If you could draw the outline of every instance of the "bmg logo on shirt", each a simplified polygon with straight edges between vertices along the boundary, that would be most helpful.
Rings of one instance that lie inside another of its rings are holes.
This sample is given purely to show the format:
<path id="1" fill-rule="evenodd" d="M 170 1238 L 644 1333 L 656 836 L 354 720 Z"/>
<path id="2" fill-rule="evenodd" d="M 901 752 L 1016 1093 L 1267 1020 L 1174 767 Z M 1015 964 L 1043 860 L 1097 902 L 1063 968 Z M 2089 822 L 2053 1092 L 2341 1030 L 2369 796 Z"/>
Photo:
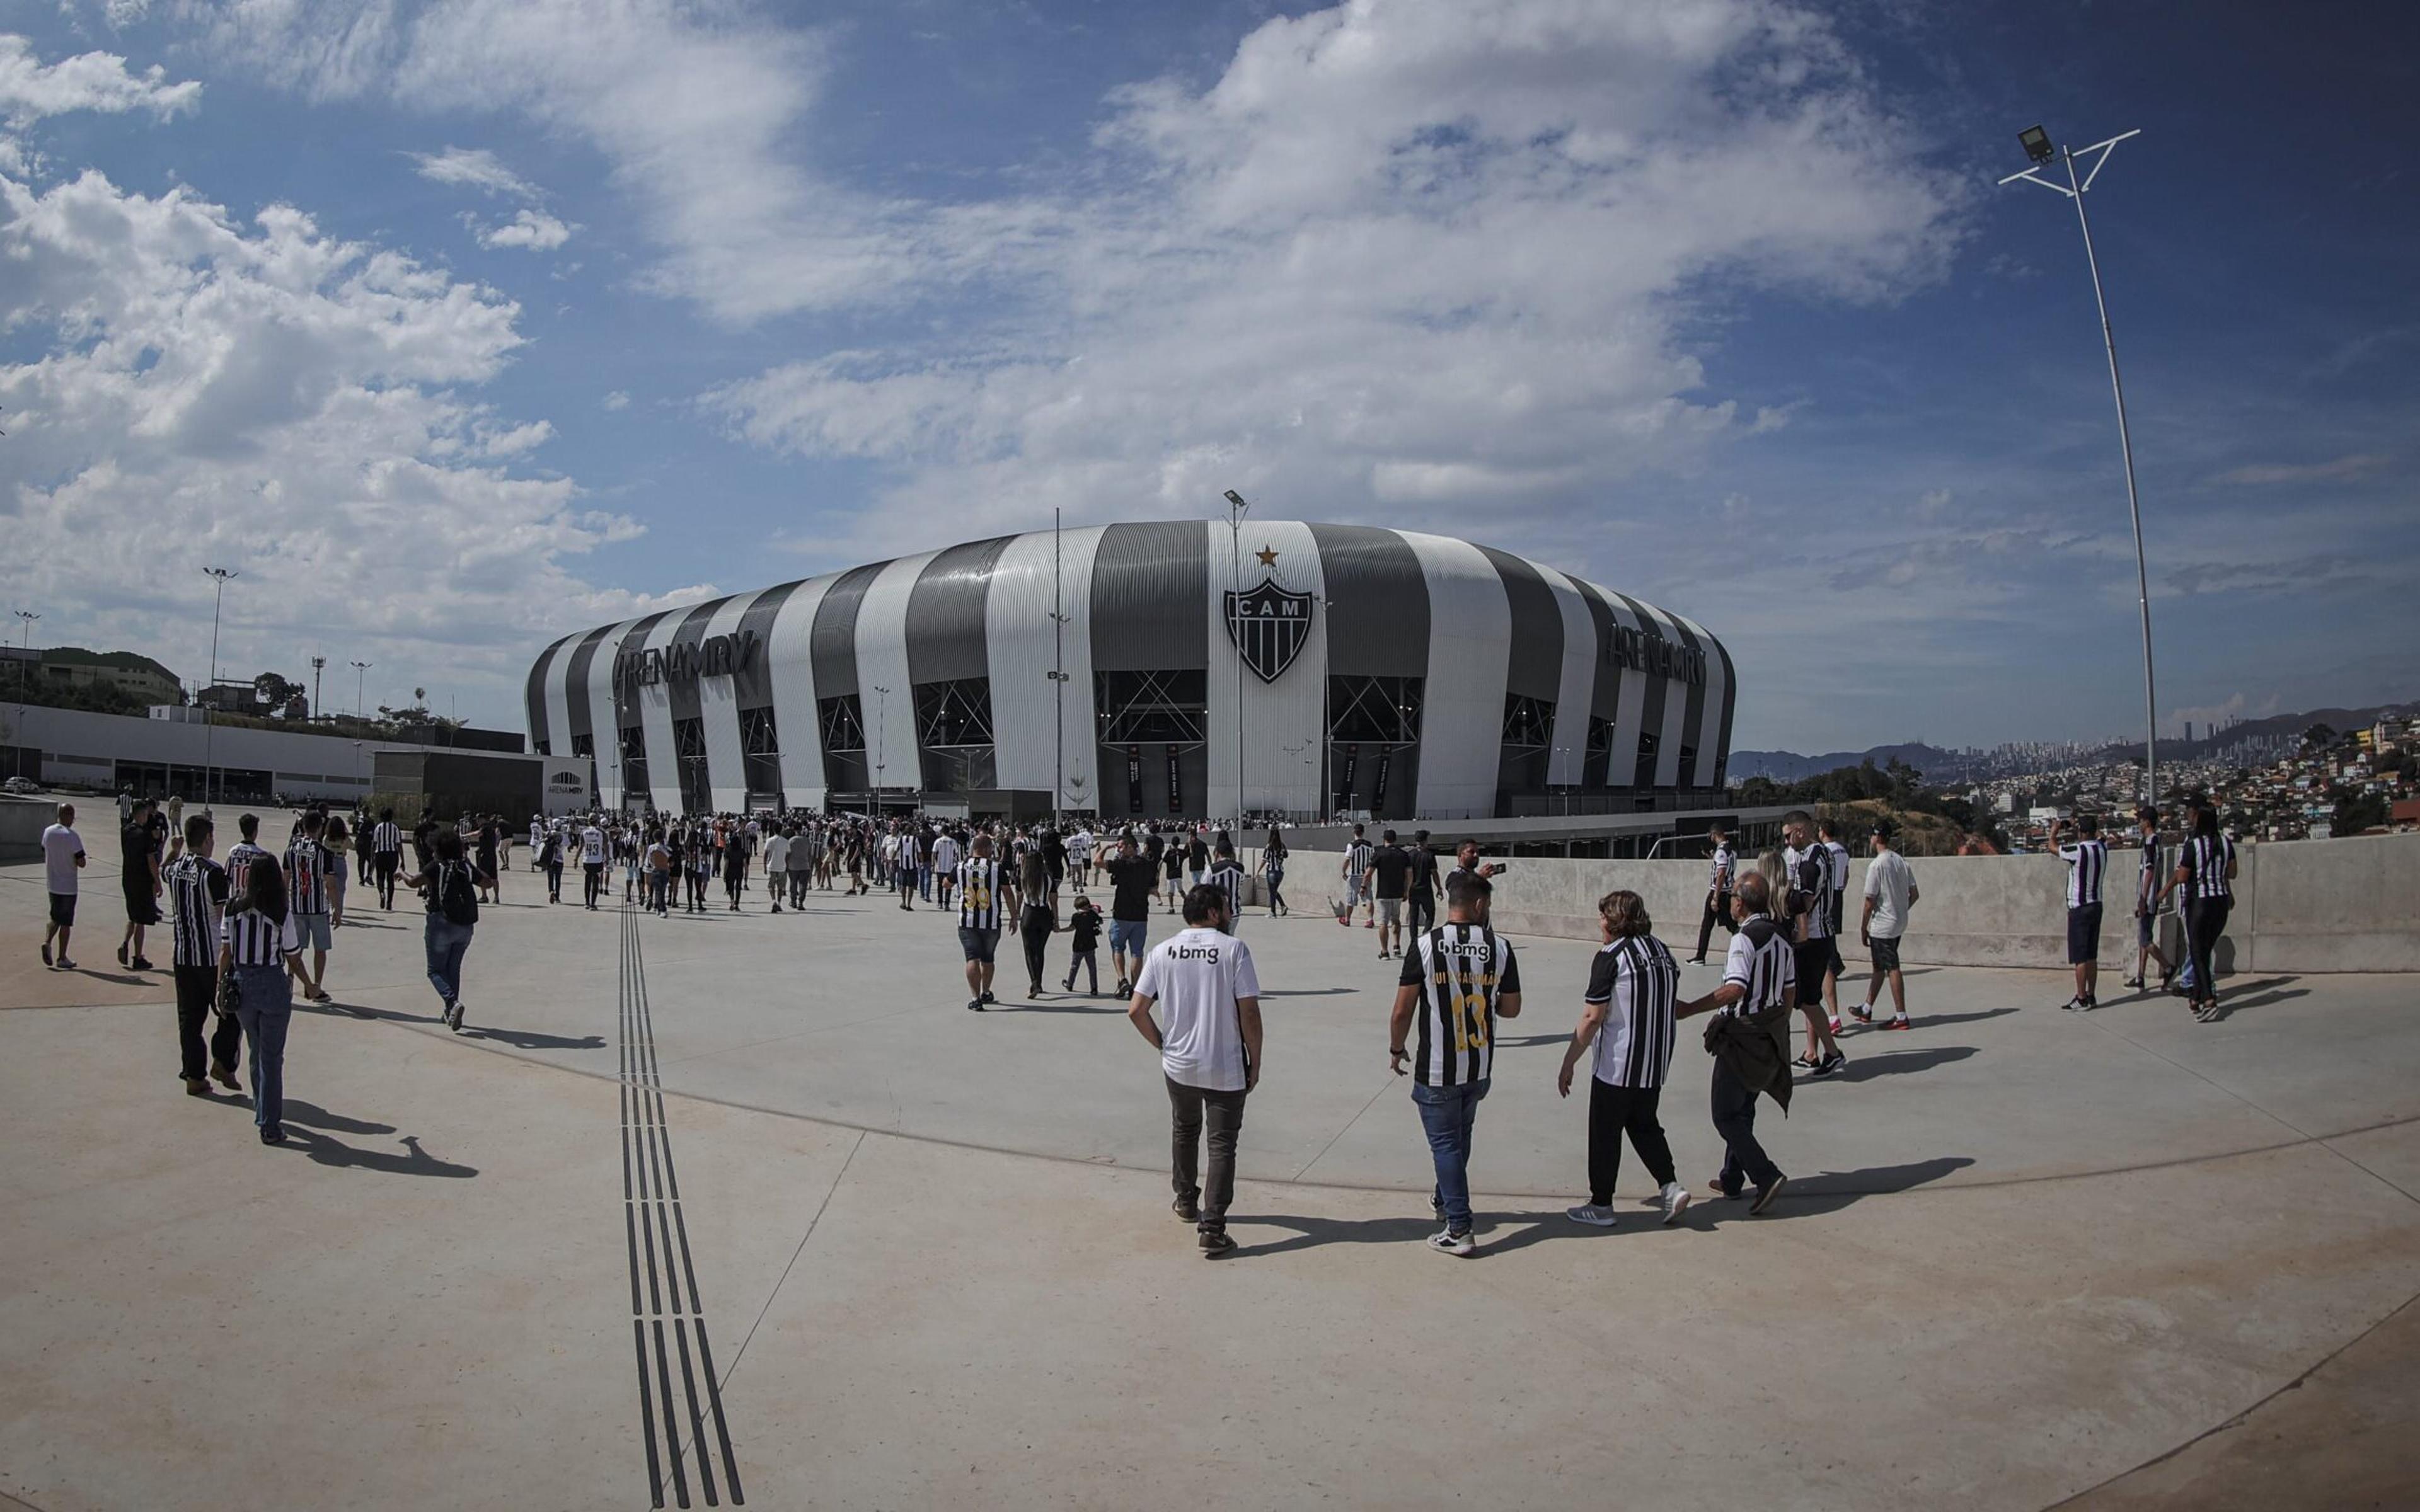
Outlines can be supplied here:
<path id="1" fill-rule="evenodd" d="M 1173 961 L 1201 960 L 1215 965 L 1218 964 L 1220 958 L 1218 947 L 1213 946 L 1187 946 L 1171 944 L 1167 948 L 1167 957 Z"/>

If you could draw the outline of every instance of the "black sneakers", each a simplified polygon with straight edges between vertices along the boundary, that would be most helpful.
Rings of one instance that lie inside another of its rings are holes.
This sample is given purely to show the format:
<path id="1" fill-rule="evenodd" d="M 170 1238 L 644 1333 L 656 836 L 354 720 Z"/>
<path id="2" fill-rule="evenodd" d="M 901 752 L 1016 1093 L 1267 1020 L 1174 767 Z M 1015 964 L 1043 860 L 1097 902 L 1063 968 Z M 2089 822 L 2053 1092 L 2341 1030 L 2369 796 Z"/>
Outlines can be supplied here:
<path id="1" fill-rule="evenodd" d="M 1198 1247 L 1208 1257 L 1214 1257 L 1233 1250 L 1236 1247 L 1235 1242 L 1222 1227 L 1215 1229 L 1205 1228 L 1199 1231 Z"/>
<path id="2" fill-rule="evenodd" d="M 1770 1180 L 1757 1186 L 1749 1211 L 1752 1216 L 1762 1213 L 1777 1196 L 1785 1184 L 1786 1178 L 1777 1172 Z"/>
<path id="3" fill-rule="evenodd" d="M 1198 1201 L 1179 1196 L 1171 1202 L 1171 1211 L 1182 1221 L 1198 1225 L 1200 1220 Z"/>

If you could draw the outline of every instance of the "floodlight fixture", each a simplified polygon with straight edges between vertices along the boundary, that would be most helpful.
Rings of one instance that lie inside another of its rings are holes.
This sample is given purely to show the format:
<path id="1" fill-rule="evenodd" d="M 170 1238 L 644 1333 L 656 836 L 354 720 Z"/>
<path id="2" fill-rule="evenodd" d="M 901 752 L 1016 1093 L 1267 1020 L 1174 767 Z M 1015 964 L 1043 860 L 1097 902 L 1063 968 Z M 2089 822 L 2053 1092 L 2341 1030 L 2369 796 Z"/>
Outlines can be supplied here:
<path id="1" fill-rule="evenodd" d="M 2038 124 L 2021 132 L 2019 139 L 2030 161 L 2037 165 L 2049 163 L 2055 155 L 2055 149 L 2045 129 Z"/>

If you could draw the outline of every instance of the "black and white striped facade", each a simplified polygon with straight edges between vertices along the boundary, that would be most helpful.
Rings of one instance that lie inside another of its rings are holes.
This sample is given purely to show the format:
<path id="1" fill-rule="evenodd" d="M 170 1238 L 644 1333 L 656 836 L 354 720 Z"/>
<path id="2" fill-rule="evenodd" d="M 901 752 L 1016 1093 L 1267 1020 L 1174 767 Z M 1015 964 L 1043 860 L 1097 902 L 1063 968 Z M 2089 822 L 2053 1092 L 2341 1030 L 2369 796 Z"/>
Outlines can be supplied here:
<path id="1" fill-rule="evenodd" d="M 536 751 L 594 758 L 599 801 L 671 811 L 734 810 L 775 797 L 792 808 L 857 807 L 876 788 L 892 796 L 1009 790 L 1047 795 L 1063 769 L 1063 805 L 1111 818 L 1363 809 L 1385 818 L 1483 818 L 1564 792 L 1719 792 L 1730 736 L 1736 680 L 1723 647 L 1697 623 L 1505 551 L 1417 532 L 1287 521 L 1247 523 L 1238 541 L 1224 520 L 1118 524 L 981 540 L 598 627 L 548 645 L 529 672 L 526 705 Z M 1239 637 L 1231 638 L 1229 596 L 1240 589 Z"/>

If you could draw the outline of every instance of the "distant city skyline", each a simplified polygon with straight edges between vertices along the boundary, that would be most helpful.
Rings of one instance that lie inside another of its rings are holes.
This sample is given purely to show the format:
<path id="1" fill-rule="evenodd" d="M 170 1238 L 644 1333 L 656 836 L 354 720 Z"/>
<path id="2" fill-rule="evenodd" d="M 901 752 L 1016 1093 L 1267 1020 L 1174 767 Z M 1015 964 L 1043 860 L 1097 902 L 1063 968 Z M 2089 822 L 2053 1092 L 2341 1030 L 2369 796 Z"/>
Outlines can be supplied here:
<path id="1" fill-rule="evenodd" d="M 0 606 L 40 612 L 37 640 L 148 654 L 199 681 L 212 565 L 232 567 L 219 661 L 230 676 L 368 662 L 366 704 L 405 702 L 415 685 L 479 724 L 520 728 L 521 675 L 564 630 L 915 549 L 1067 522 L 1217 516 L 1231 486 L 1264 518 L 1353 520 L 1483 539 L 1665 604 L 1720 635 L 1738 666 L 1738 748 L 1855 750 L 1918 730 L 1944 747 L 2140 734 L 2133 558 L 2106 378 L 2072 211 L 2040 190 L 1993 188 L 2035 122 L 2077 144 L 2139 126 L 2094 193 L 2095 224 L 2135 427 L 2161 667 L 2160 729 L 2406 696 L 2420 553 L 2420 332 L 2407 285 L 2420 204 L 2403 162 L 2420 23 L 2409 7 L 2212 5 L 2174 12 L 1724 3 L 1569 8 L 1533 0 L 1375 0 L 1348 7 L 824 7 L 419 0 L 366 8 L 70 0 L 0 24 L 0 492 L 11 543 Z"/>

